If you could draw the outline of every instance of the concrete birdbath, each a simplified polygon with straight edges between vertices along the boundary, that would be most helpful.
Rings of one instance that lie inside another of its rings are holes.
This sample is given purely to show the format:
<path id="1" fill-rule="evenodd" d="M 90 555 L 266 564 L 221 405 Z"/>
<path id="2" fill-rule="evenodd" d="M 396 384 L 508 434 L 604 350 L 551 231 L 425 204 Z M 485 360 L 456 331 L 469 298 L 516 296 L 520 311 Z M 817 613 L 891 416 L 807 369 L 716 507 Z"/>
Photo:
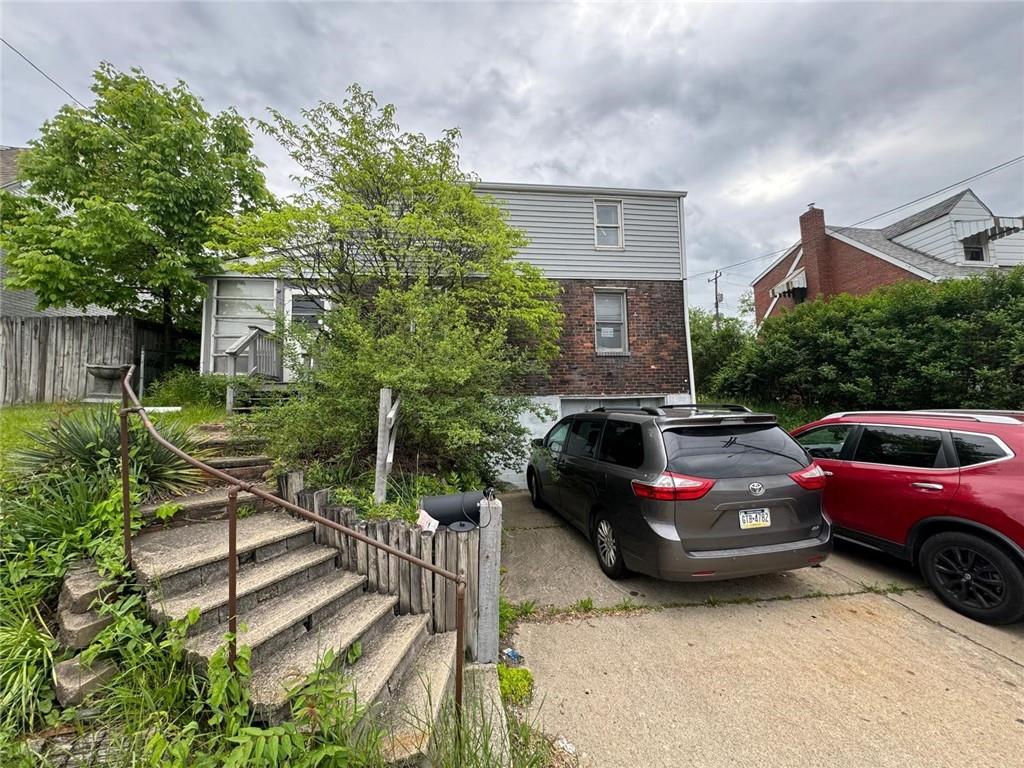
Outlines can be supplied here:
<path id="1" fill-rule="evenodd" d="M 87 371 L 91 378 L 91 385 L 84 402 L 119 402 L 121 398 L 120 387 L 122 365 L 86 364 Z"/>

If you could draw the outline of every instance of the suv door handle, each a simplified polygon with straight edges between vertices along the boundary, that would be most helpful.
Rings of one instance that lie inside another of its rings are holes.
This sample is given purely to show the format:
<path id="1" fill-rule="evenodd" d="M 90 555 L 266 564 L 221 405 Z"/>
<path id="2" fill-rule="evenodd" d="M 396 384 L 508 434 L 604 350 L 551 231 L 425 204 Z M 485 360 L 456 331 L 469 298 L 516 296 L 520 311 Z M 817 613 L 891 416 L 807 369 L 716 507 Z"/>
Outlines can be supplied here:
<path id="1" fill-rule="evenodd" d="M 835 474 L 831 471 L 827 470 L 823 470 L 823 473 L 825 477 L 831 477 Z"/>
<path id="2" fill-rule="evenodd" d="M 944 487 L 941 483 L 921 482 L 914 482 L 910 484 L 912 487 L 924 490 L 941 491 Z"/>

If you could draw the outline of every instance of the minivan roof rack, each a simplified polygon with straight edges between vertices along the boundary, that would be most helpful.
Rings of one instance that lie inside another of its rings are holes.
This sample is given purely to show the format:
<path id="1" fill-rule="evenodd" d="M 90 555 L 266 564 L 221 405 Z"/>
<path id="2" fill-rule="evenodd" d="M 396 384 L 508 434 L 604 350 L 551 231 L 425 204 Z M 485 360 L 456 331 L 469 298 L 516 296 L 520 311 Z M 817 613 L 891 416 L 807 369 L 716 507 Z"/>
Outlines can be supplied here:
<path id="1" fill-rule="evenodd" d="M 665 415 L 661 408 L 649 406 L 603 406 L 594 409 L 590 412 L 599 412 L 603 413 L 610 412 L 615 412 L 638 413 L 650 415 Z"/>
<path id="2" fill-rule="evenodd" d="M 778 423 L 777 417 L 773 414 L 746 412 L 731 412 L 727 414 L 694 414 L 686 416 L 682 415 L 666 414 L 665 418 L 658 420 L 661 424 L 670 427 L 696 426 L 737 425 L 774 425 Z"/>
<path id="3" fill-rule="evenodd" d="M 725 410 L 729 411 L 751 413 L 750 409 L 742 405 L 736 404 L 710 403 L 696 403 L 694 404 L 673 404 L 661 406 L 665 409 L 682 409 L 699 410 L 703 409 L 714 410 Z"/>
<path id="4" fill-rule="evenodd" d="M 890 416 L 922 416 L 953 419 L 983 423 L 1008 424 L 1024 424 L 1024 412 L 1015 417 L 1009 414 L 1017 412 L 1007 411 L 983 411 L 955 410 L 908 410 L 904 411 L 884 410 L 852 411 L 831 413 L 825 418 L 840 418 L 850 416 L 869 416 L 873 415 Z"/>

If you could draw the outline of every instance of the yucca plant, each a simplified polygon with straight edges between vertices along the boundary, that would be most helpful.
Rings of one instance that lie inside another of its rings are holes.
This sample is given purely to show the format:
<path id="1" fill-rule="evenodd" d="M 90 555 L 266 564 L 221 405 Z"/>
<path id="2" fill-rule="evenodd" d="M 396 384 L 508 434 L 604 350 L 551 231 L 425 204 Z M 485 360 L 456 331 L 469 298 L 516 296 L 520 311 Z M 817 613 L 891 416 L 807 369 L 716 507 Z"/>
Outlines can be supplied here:
<path id="1" fill-rule="evenodd" d="M 24 476 L 59 475 L 76 467 L 90 474 L 115 476 L 119 471 L 120 433 L 118 414 L 111 408 L 88 408 L 51 423 L 45 431 L 29 433 L 33 446 L 12 452 L 10 459 L 12 468 Z M 138 419 L 132 417 L 129 424 L 131 467 L 137 482 L 153 496 L 181 495 L 204 485 L 202 473 L 152 439 Z M 172 444 L 190 454 L 201 458 L 205 453 L 199 449 L 195 432 L 172 420 L 160 425 L 161 434 Z"/>

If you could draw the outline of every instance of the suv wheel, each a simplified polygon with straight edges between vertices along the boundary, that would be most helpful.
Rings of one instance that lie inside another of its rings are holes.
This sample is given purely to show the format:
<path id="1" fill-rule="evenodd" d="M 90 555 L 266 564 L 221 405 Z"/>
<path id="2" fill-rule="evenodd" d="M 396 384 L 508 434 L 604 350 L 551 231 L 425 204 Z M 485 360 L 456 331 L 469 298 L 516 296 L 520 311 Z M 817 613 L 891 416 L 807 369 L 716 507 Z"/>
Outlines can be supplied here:
<path id="1" fill-rule="evenodd" d="M 990 624 L 1006 624 L 1024 618 L 1024 571 L 1004 550 L 983 538 L 962 532 L 946 532 L 927 538 L 920 551 L 920 562 L 922 573 L 932 589 L 946 605 L 975 620 Z"/>
<path id="2" fill-rule="evenodd" d="M 527 474 L 528 489 L 532 505 L 538 509 L 545 509 L 545 504 L 542 495 L 540 486 L 540 482 L 535 473 L 531 470 Z"/>
<path id="3" fill-rule="evenodd" d="M 593 541 L 597 559 L 602 570 L 609 578 L 616 579 L 623 578 L 627 573 L 621 551 L 613 528 L 609 520 L 601 514 L 595 518 Z"/>

